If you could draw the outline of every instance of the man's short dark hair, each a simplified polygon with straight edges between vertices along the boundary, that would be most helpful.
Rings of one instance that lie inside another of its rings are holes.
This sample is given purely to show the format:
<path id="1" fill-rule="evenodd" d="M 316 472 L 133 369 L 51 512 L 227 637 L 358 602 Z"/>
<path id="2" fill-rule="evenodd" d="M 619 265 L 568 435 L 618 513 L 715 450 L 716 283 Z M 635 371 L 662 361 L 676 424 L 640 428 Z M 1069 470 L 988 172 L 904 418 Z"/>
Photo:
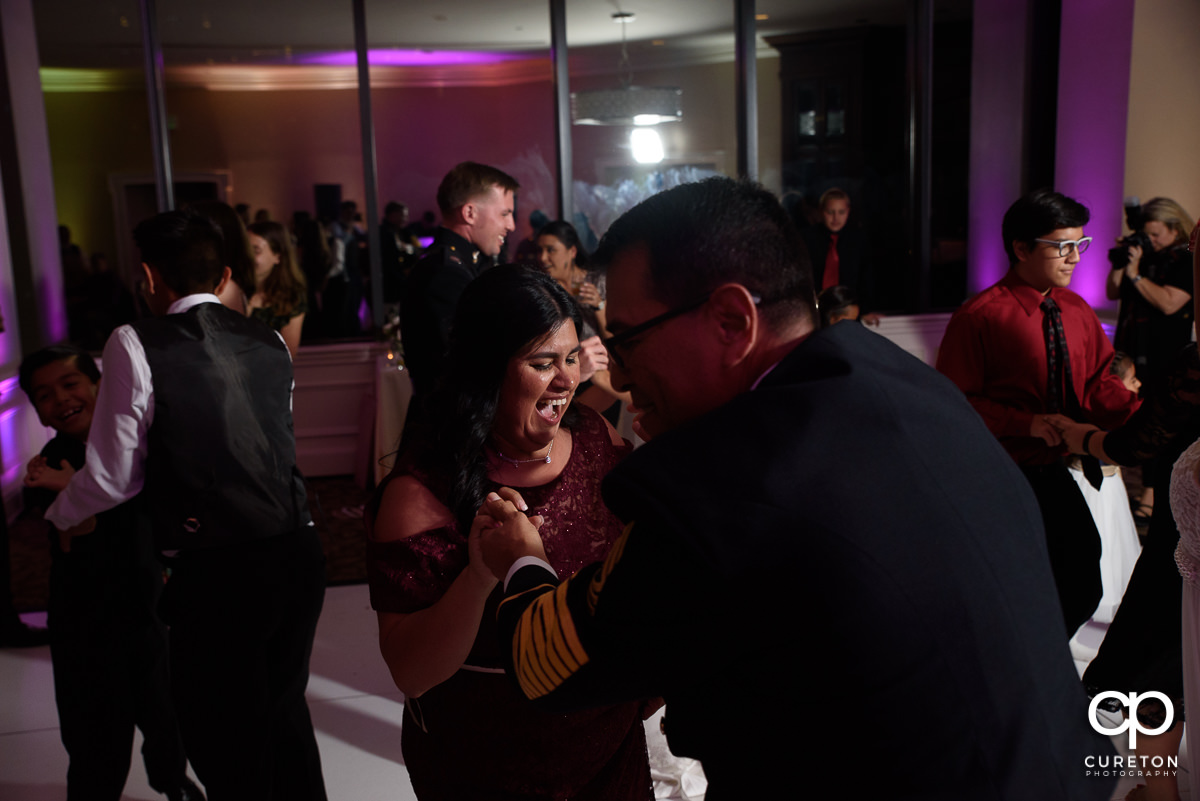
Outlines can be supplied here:
<path id="1" fill-rule="evenodd" d="M 140 223 L 134 231 L 135 241 L 141 253 L 141 260 L 158 271 L 167 287 L 180 297 L 192 294 L 213 292 L 219 283 L 225 266 L 223 260 L 223 238 L 218 228 L 205 217 L 190 211 L 172 211 L 159 214 Z"/>
<path id="2" fill-rule="evenodd" d="M 519 184 L 513 177 L 494 167 L 468 161 L 456 165 L 443 179 L 437 191 L 437 201 L 443 218 L 449 218 L 459 209 L 472 200 L 488 193 L 493 186 L 498 186 L 503 190 L 515 192 L 519 189 Z"/>
<path id="3" fill-rule="evenodd" d="M 396 212 L 402 211 L 407 211 L 407 207 L 405 204 L 395 201 L 389 201 L 384 208 L 384 216 L 385 218 Z"/>
<path id="4" fill-rule="evenodd" d="M 1017 259 L 1012 242 L 1024 242 L 1032 246 L 1035 240 L 1057 229 L 1081 227 L 1089 222 L 1090 214 L 1088 208 L 1072 198 L 1048 188 L 1043 188 L 1033 191 L 1013 203 L 1004 215 L 1002 226 L 1004 245 L 1010 264 L 1015 264 Z"/>
<path id="5" fill-rule="evenodd" d="M 56 345 L 43 348 L 24 357 L 18 371 L 19 385 L 31 402 L 33 389 L 32 383 L 34 374 L 43 367 L 56 362 L 72 359 L 79 371 L 95 383 L 99 382 L 101 374 L 92 356 L 86 351 L 72 345 Z"/>
<path id="6" fill-rule="evenodd" d="M 659 302 L 673 308 L 692 302 L 724 283 L 737 282 L 762 299 L 761 312 L 768 325 L 774 329 L 801 316 L 814 321 L 815 297 L 808 253 L 790 218 L 774 195 L 756 183 L 725 178 L 710 178 L 700 182 L 681 185 L 646 199 L 618 219 L 605 233 L 592 260 L 604 268 L 621 252 L 642 245 L 648 250 L 652 294 Z"/>

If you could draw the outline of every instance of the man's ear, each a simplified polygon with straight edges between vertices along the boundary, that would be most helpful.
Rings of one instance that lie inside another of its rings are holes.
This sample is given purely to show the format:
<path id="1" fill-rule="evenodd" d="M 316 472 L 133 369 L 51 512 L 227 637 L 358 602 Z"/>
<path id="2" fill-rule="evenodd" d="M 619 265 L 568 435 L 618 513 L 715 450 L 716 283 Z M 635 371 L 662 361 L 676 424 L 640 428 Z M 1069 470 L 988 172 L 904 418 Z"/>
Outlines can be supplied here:
<path id="1" fill-rule="evenodd" d="M 469 201 L 461 207 L 459 212 L 462 220 L 464 223 L 472 225 L 475 223 L 478 216 L 478 205 L 473 201 Z"/>
<path id="2" fill-rule="evenodd" d="M 141 265 L 146 281 L 146 293 L 151 295 L 155 294 L 156 290 L 160 288 L 155 280 L 155 274 L 151 267 L 146 263 L 142 261 Z"/>
<path id="3" fill-rule="evenodd" d="M 212 293 L 220 297 L 231 280 L 231 268 L 225 265 L 220 279 L 216 287 Z"/>
<path id="4" fill-rule="evenodd" d="M 1013 251 L 1018 261 L 1025 261 L 1030 257 L 1031 249 L 1029 243 L 1021 241 L 1013 241 L 1012 243 Z"/>
<path id="5" fill-rule="evenodd" d="M 722 364 L 726 367 L 736 366 L 753 351 L 759 337 L 761 321 L 754 298 L 742 284 L 730 283 L 721 286 L 714 290 L 707 304 L 710 318 L 715 321 L 718 339 L 722 349 Z"/>

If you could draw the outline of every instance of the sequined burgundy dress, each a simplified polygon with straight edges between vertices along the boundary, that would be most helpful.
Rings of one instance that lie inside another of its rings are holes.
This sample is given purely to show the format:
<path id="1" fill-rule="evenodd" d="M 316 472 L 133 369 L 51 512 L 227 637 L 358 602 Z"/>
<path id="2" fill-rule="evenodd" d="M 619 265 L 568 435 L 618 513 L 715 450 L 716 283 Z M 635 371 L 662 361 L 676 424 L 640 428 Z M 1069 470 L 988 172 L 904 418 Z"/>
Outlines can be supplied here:
<path id="1" fill-rule="evenodd" d="M 487 602 L 478 634 L 464 668 L 417 699 L 407 700 L 401 738 L 403 755 L 418 799 L 427 800 L 589 799 L 619 801 L 652 798 L 640 702 L 559 715 L 543 713 L 521 697 L 503 670 L 495 631 L 495 609 L 501 594 L 499 586 Z M 600 497 L 600 480 L 629 450 L 629 445 L 614 446 L 602 418 L 583 407 L 581 420 L 572 430 L 574 448 L 559 478 L 546 485 L 519 489 L 532 511 L 545 517 L 541 532 L 549 561 L 563 580 L 591 562 L 601 560 L 622 530 L 619 521 L 607 511 Z M 400 540 L 383 542 L 368 539 L 367 560 L 372 605 L 377 611 L 411 613 L 429 607 L 439 599 L 468 563 L 467 538 L 454 524 Z M 415 468 L 390 475 L 410 474 L 429 486 L 428 477 Z"/>

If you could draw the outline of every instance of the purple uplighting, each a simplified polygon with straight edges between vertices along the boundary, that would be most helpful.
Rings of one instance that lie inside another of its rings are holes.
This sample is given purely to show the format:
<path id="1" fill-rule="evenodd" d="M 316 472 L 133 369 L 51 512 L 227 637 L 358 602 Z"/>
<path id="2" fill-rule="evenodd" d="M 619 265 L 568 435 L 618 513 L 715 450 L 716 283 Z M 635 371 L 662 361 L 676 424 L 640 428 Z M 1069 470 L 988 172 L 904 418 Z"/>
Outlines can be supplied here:
<path id="1" fill-rule="evenodd" d="M 481 51 L 446 51 L 411 49 L 370 49 L 368 53 L 368 60 L 371 66 L 429 66 L 484 65 L 520 60 L 522 56 L 510 53 Z M 298 56 L 294 61 L 303 64 L 333 66 L 354 66 L 357 62 L 356 51 L 350 50 Z"/>
<path id="2" fill-rule="evenodd" d="M 1062 5 L 1063 34 L 1060 55 L 1055 188 L 1089 206 L 1092 219 L 1084 231 L 1095 238 L 1094 246 L 1077 271 L 1070 287 L 1098 309 L 1115 305 L 1104 296 L 1109 267 L 1104 254 L 1123 230 L 1123 200 L 1134 0 L 1065 0 Z"/>

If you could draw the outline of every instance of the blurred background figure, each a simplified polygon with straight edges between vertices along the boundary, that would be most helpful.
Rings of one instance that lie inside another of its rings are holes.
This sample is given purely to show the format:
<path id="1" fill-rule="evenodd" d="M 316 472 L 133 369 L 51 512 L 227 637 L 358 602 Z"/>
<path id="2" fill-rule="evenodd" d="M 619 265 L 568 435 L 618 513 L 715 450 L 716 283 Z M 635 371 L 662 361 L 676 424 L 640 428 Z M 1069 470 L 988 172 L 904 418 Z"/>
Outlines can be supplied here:
<path id="1" fill-rule="evenodd" d="M 1112 266 L 1106 285 L 1107 298 L 1120 301 L 1114 347 L 1131 355 L 1146 396 L 1158 391 L 1178 351 L 1191 340 L 1194 319 L 1192 306 L 1193 276 L 1187 245 L 1193 220 L 1178 203 L 1170 198 L 1157 197 L 1140 206 L 1134 197 L 1126 205 L 1126 222 L 1133 233 L 1119 240 L 1107 255 Z M 1134 517 L 1140 523 L 1147 524 L 1152 516 L 1157 484 L 1168 482 L 1171 465 L 1155 459 L 1142 467 L 1143 493 L 1135 500 Z"/>
<path id="2" fill-rule="evenodd" d="M 822 329 L 840 321 L 847 320 L 858 322 L 860 318 L 860 308 L 856 293 L 848 287 L 843 285 L 836 285 L 824 290 L 818 295 L 818 307 Z"/>
<path id="3" fill-rule="evenodd" d="M 545 212 L 540 209 L 535 209 L 529 216 L 530 233 L 518 243 L 513 258 L 513 262 L 535 269 L 543 266 L 538 241 L 540 231 L 551 221 Z"/>
<path id="4" fill-rule="evenodd" d="M 535 239 L 540 267 L 563 288 L 569 293 L 579 308 L 583 322 L 579 337 L 586 347 L 589 340 L 608 337 L 605 312 L 606 298 L 606 284 L 604 273 L 587 269 L 588 253 L 575 227 L 562 219 L 548 223 L 540 229 Z M 597 370 L 591 379 L 583 381 L 578 388 L 576 396 L 580 402 L 600 412 L 614 425 L 618 423 L 622 401 L 630 402 L 629 393 L 620 393 L 613 387 L 608 370 Z"/>
<path id="5" fill-rule="evenodd" d="M 294 360 L 300 342 L 303 323 L 308 305 L 305 279 L 299 268 L 291 243 L 291 237 L 283 225 L 276 222 L 254 222 L 248 230 L 255 266 L 256 293 L 249 300 L 249 316 L 261 320 L 280 333 Z"/>

